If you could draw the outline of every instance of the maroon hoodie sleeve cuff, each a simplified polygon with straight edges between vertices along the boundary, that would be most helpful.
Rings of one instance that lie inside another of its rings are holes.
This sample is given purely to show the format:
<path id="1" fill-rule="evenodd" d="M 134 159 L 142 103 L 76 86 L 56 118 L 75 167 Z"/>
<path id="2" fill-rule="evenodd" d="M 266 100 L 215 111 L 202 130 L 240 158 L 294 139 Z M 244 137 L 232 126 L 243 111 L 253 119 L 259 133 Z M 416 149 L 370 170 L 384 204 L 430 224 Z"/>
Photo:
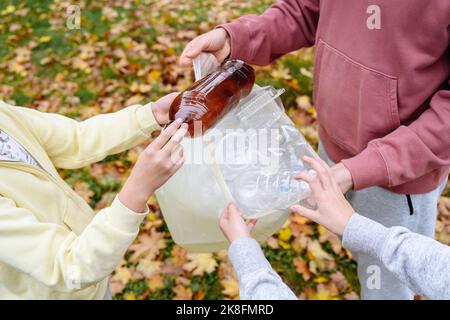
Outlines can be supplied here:
<path id="1" fill-rule="evenodd" d="M 249 31 L 244 24 L 237 20 L 230 23 L 220 25 L 215 28 L 222 28 L 226 30 L 230 37 L 230 42 L 231 48 L 230 59 L 239 59 L 245 61 L 251 61 L 253 48 L 249 47 L 251 36 Z"/>
<path id="2" fill-rule="evenodd" d="M 379 150 L 375 145 L 371 144 L 359 154 L 351 158 L 347 159 L 341 161 L 351 174 L 353 182 L 353 188 L 355 191 L 374 186 L 388 186 L 391 184 L 385 160 Z"/>

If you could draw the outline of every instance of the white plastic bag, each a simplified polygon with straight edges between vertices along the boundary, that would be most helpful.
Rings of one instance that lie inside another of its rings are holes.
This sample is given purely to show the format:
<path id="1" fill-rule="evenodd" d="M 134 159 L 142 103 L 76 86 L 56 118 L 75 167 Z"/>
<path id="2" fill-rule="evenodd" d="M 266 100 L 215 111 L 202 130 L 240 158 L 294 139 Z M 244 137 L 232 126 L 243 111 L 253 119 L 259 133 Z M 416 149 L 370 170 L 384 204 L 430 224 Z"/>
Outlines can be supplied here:
<path id="1" fill-rule="evenodd" d="M 219 214 L 230 201 L 235 201 L 246 218 L 259 218 L 252 234 L 257 240 L 265 240 L 282 226 L 287 219 L 289 206 L 306 199 L 309 195 L 309 189 L 307 185 L 292 178 L 294 172 L 311 169 L 305 166 L 300 158 L 304 155 L 314 156 L 314 152 L 302 135 L 285 113 L 279 95 L 285 90 L 276 90 L 270 86 L 262 88 L 255 85 L 250 95 L 244 99 L 218 123 L 200 137 L 194 138 L 186 137 L 182 143 L 184 150 L 186 161 L 182 168 L 163 186 L 156 193 L 163 214 L 175 242 L 190 250 L 200 252 L 216 251 L 227 247 L 227 243 L 219 228 Z M 213 56 L 206 54 L 200 58 L 206 68 L 202 68 L 198 60 L 194 62 L 199 78 L 213 70 L 219 65 L 212 62 Z"/>
<path id="2" fill-rule="evenodd" d="M 193 60 L 193 63 L 194 73 L 196 81 L 200 80 L 202 78 L 208 74 L 214 71 L 220 67 L 220 65 L 216 58 L 212 54 L 201 52 L 197 58 Z"/>

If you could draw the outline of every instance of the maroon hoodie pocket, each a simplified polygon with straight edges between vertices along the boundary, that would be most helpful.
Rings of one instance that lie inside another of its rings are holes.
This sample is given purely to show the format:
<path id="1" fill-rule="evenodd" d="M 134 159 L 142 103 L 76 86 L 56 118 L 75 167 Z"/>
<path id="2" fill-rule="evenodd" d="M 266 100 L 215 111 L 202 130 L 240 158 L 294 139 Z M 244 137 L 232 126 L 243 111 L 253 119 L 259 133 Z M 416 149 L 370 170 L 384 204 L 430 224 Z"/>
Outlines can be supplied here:
<path id="1" fill-rule="evenodd" d="M 375 70 L 355 61 L 320 39 L 316 48 L 316 57 L 314 73 L 314 102 L 317 109 L 319 124 L 326 133 L 330 140 L 344 150 L 353 154 L 359 154 L 371 140 L 385 136 L 400 126 L 397 98 L 397 78 Z"/>

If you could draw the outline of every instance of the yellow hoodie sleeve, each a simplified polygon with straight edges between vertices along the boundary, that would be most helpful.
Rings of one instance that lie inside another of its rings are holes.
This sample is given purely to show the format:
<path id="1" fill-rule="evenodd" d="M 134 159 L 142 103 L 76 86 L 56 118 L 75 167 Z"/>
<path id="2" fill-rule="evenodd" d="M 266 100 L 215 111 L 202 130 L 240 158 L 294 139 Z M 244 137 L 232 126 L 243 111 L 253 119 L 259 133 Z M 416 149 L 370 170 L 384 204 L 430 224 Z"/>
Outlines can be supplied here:
<path id="1" fill-rule="evenodd" d="M 15 107 L 15 113 L 30 129 L 38 139 L 55 166 L 59 168 L 73 169 L 82 167 L 101 160 L 108 155 L 115 154 L 126 150 L 148 139 L 151 132 L 160 128 L 153 114 L 150 104 L 144 106 L 140 105 L 131 106 L 114 113 L 102 114 L 80 122 L 61 115 L 41 112 L 29 108 Z"/>
<path id="2" fill-rule="evenodd" d="M 136 213 L 130 210 L 121 203 L 117 196 L 111 206 L 100 211 L 82 233 L 78 236 L 61 226 L 56 224 L 40 222 L 30 211 L 17 207 L 13 200 L 0 196 L 0 261 L 29 275 L 49 287 L 59 291 L 68 293 L 83 289 L 104 279 L 111 273 L 139 232 L 139 225 L 148 212 L 141 214 Z"/>

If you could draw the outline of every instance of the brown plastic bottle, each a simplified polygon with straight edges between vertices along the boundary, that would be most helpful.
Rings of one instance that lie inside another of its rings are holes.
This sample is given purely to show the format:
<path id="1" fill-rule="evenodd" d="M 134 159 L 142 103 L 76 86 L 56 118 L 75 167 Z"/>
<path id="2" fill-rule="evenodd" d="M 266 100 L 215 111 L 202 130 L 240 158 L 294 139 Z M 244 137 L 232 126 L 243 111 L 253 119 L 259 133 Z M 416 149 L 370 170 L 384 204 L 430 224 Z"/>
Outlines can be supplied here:
<path id="1" fill-rule="evenodd" d="M 216 123 L 229 111 L 238 105 L 239 101 L 249 95 L 253 87 L 255 80 L 255 73 L 252 67 L 239 60 L 226 60 L 218 70 L 211 73 L 195 83 L 188 89 L 177 96 L 170 107 L 169 116 L 170 121 L 180 118 L 189 125 L 189 132 L 191 136 L 198 136 L 202 134 Z M 197 124 L 194 131 L 194 123 L 198 121 L 201 123 L 201 131 Z"/>

